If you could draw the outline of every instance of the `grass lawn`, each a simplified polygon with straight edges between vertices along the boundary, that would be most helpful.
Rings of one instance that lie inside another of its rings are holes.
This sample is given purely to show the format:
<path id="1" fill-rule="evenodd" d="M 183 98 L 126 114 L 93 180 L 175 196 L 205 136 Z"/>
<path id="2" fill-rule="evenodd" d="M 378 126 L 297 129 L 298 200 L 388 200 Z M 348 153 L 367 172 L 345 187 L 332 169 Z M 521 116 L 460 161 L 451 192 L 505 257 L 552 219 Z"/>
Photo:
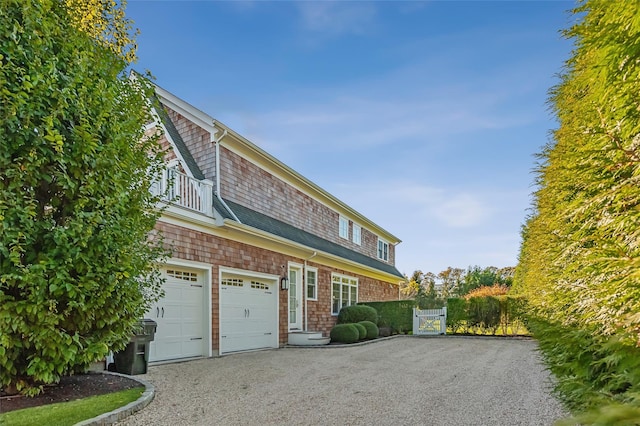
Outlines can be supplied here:
<path id="1" fill-rule="evenodd" d="M 41 425 L 54 426 L 69 426 L 126 405 L 138 399 L 144 391 L 144 386 L 132 389 L 61 403 L 52 404 L 8 412 L 0 415 L 0 424 L 4 425 L 21 426 Z"/>

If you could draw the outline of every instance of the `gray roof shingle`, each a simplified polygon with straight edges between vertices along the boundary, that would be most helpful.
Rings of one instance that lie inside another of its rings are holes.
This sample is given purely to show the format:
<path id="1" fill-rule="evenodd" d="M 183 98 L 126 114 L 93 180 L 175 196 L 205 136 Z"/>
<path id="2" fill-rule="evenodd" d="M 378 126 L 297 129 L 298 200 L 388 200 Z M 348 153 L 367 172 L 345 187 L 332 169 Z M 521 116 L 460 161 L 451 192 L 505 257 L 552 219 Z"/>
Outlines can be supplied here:
<path id="1" fill-rule="evenodd" d="M 394 266 L 362 254 L 325 239 L 319 237 L 306 231 L 297 228 L 291 225 L 263 214 L 231 201 L 225 199 L 225 202 L 242 223 L 272 234 L 306 246 L 310 248 L 331 254 L 378 270 L 398 277 L 399 278 L 404 278 L 403 274 L 398 271 Z"/>
<path id="2" fill-rule="evenodd" d="M 193 157 L 166 111 L 160 101 L 156 98 L 154 105 L 155 110 L 159 116 L 171 139 L 174 143 L 182 158 L 185 162 L 187 167 L 191 172 L 194 178 L 201 180 L 205 180 L 205 175 L 201 170 Z"/>

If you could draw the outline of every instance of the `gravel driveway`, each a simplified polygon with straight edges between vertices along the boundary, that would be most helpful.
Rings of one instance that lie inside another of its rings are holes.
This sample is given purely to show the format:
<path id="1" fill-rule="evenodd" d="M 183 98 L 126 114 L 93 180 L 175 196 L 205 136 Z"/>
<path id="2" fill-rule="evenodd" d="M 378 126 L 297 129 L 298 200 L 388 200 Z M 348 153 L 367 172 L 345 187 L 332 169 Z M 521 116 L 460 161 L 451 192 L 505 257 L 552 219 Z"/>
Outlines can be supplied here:
<path id="1" fill-rule="evenodd" d="M 237 354 L 216 358 L 149 367 L 148 374 L 138 376 L 156 385 L 156 398 L 148 407 L 125 420 L 122 425 L 438 425 L 550 425 L 564 414 L 562 407 L 549 393 L 551 379 L 540 362 L 535 341 L 492 338 L 444 337 L 427 338 L 401 336 L 358 346 L 314 348 L 287 348 Z"/>

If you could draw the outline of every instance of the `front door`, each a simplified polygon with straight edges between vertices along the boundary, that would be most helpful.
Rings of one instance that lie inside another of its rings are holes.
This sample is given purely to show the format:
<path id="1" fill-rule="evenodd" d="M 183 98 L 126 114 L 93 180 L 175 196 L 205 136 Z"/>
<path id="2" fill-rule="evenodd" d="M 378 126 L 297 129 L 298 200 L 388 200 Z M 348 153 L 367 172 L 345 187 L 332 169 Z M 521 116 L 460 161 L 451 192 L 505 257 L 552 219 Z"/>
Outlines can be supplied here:
<path id="1" fill-rule="evenodd" d="M 293 329 L 302 330 L 302 299 L 303 295 L 302 288 L 302 268 L 297 266 L 289 266 L 289 293 L 288 314 L 289 330 L 295 330 Z"/>

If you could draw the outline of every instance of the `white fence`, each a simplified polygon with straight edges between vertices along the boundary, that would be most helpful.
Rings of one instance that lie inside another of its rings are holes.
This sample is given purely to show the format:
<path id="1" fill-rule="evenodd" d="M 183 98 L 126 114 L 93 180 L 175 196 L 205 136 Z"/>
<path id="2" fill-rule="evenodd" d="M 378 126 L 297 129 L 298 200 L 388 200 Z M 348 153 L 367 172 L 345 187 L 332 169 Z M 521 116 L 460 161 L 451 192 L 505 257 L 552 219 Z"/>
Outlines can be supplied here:
<path id="1" fill-rule="evenodd" d="M 213 216 L 213 186 L 211 183 L 198 180 L 191 177 L 173 168 L 168 168 L 163 170 L 161 176 L 154 184 L 151 189 L 152 193 L 161 196 L 163 200 L 185 208 L 199 212 L 209 216 Z"/>
<path id="2" fill-rule="evenodd" d="M 446 306 L 441 309 L 420 310 L 415 308 L 413 310 L 413 335 L 442 335 L 446 334 Z"/>

